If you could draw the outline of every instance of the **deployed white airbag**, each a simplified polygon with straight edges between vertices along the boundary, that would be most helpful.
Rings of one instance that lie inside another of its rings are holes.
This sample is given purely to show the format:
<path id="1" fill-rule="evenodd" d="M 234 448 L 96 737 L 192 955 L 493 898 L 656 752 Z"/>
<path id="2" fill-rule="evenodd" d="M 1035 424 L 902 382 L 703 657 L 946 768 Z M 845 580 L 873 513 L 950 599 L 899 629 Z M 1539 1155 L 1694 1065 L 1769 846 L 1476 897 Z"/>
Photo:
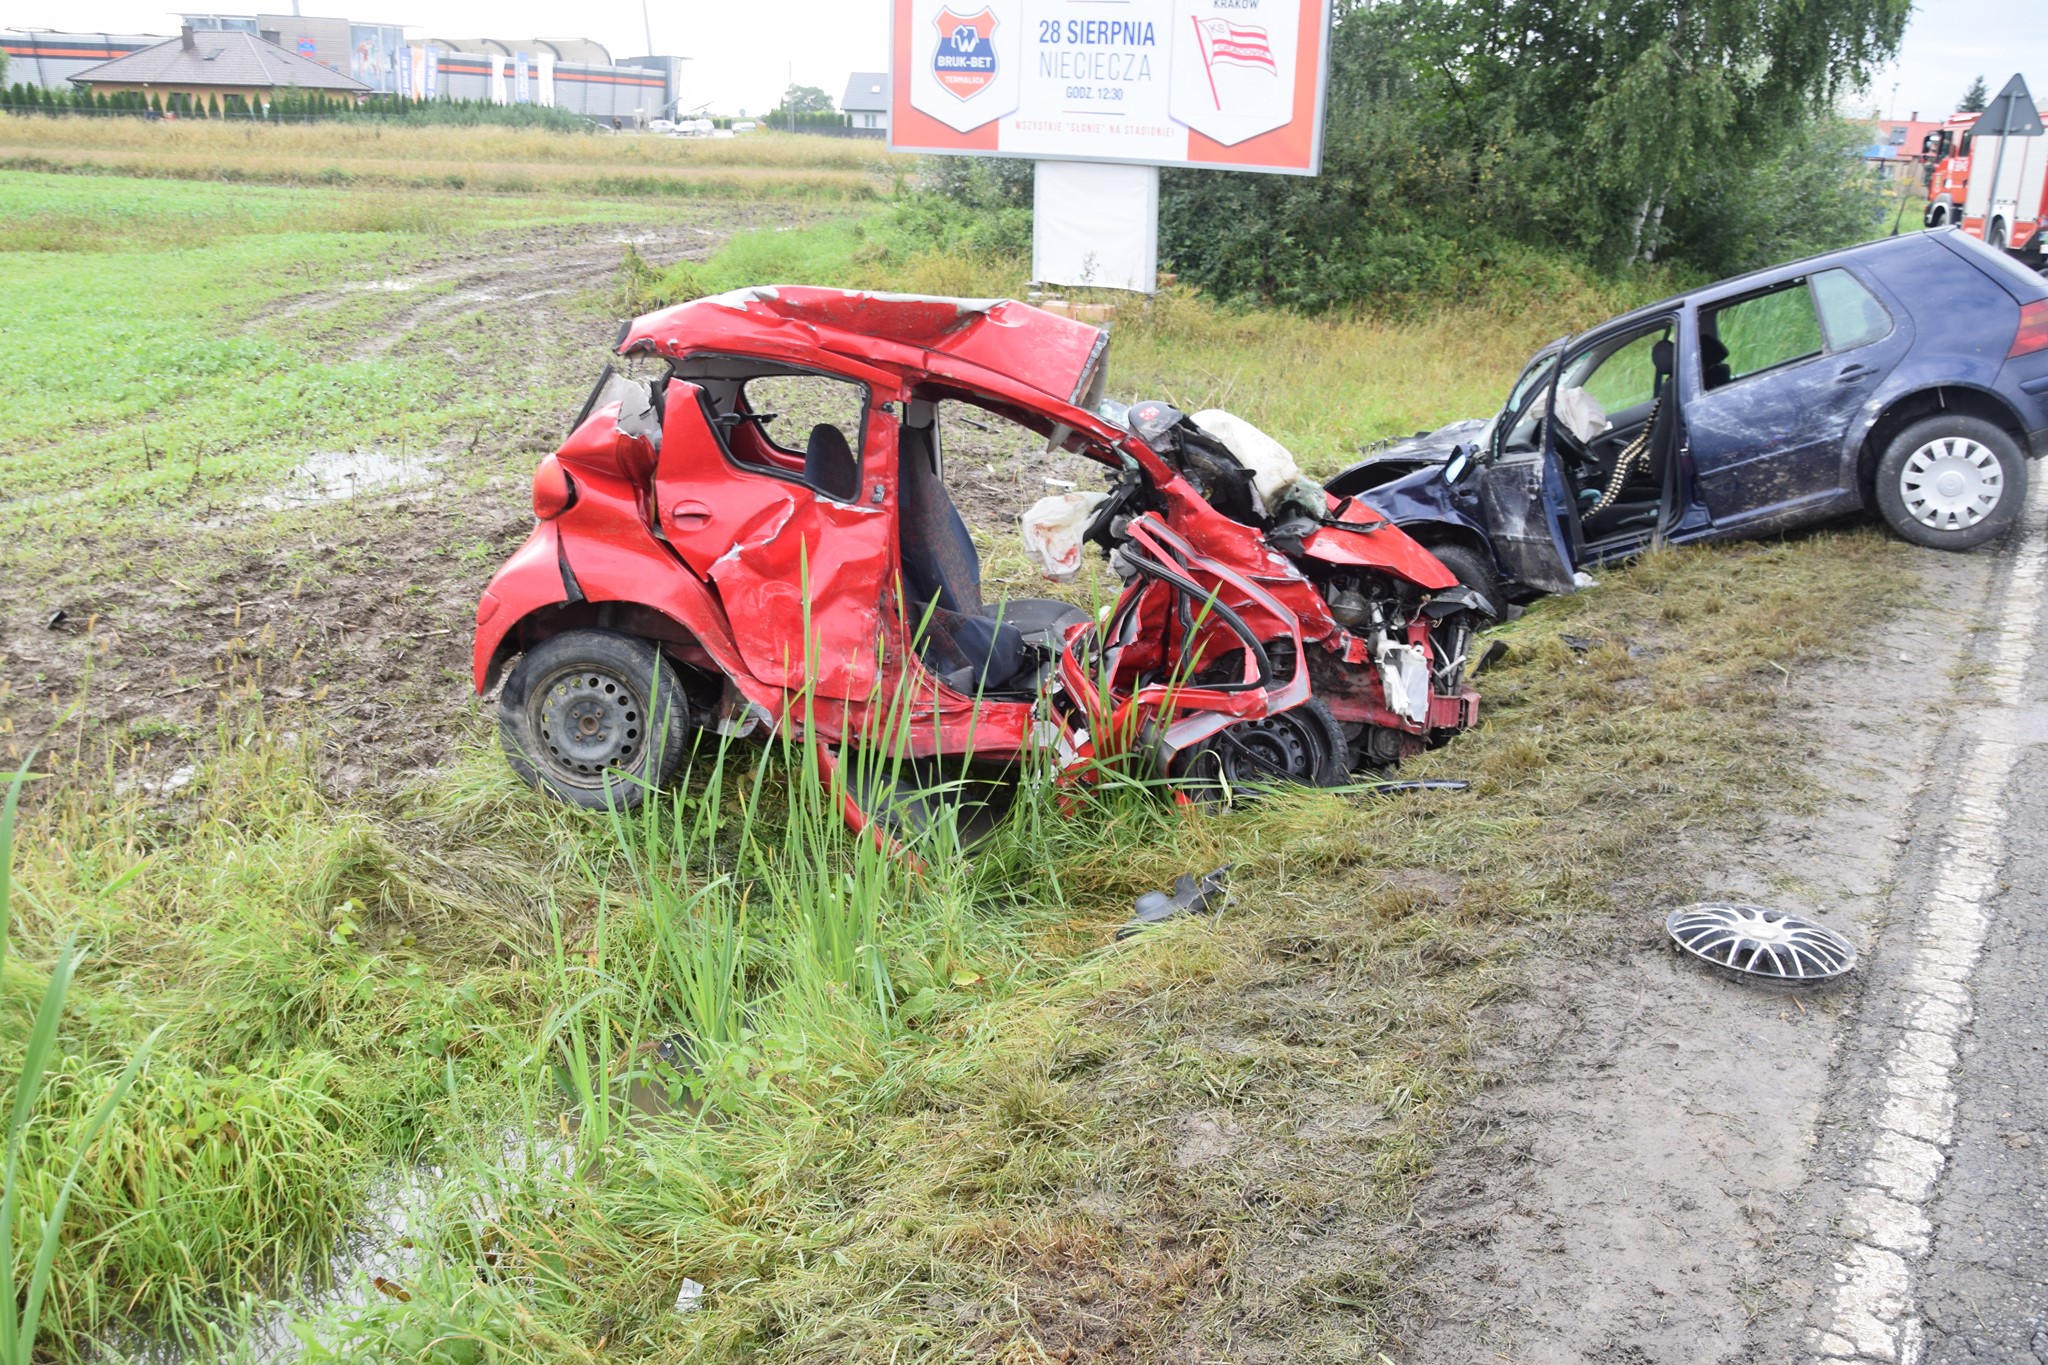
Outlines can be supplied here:
<path id="1" fill-rule="evenodd" d="M 1248 421 L 1220 409 L 1209 409 L 1192 414 L 1194 424 L 1223 444 L 1238 462 L 1253 473 L 1255 488 L 1263 505 L 1268 508 L 1275 506 L 1281 493 L 1303 479 L 1302 471 L 1288 449 Z"/>
<path id="2" fill-rule="evenodd" d="M 1083 534 L 1108 493 L 1097 491 L 1071 491 L 1047 496 L 1030 506 L 1021 518 L 1020 531 L 1027 553 L 1048 577 L 1061 582 L 1071 580 L 1079 572 L 1083 547 Z"/>

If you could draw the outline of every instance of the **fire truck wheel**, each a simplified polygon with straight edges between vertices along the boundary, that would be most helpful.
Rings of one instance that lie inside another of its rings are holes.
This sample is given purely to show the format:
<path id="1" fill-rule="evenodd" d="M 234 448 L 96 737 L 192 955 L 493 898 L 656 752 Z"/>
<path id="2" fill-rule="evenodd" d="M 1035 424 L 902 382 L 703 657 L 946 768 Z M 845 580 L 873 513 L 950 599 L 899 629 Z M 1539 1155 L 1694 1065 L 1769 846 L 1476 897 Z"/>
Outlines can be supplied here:
<path id="1" fill-rule="evenodd" d="M 1984 239 L 1987 245 L 1995 249 L 2003 249 L 2006 241 L 2005 225 L 2002 221 L 1996 220 L 1985 230 Z"/>
<path id="2" fill-rule="evenodd" d="M 671 777 L 681 757 L 690 725 L 681 680 L 652 642 L 611 631 L 584 628 L 555 635 L 526 652 L 508 676 L 499 703 L 499 735 L 509 763 L 522 778 L 561 801 L 591 809 L 633 809 Z"/>
<path id="3" fill-rule="evenodd" d="M 1986 543 L 2006 531 L 2020 515 L 2029 472 L 2019 445 L 2007 431 L 1984 420 L 1946 413 L 1914 424 L 1894 439 L 1879 462 L 1875 477 L 1876 502 L 1886 522 L 1904 539 L 1921 546 L 1945 550 L 1967 550 Z"/>

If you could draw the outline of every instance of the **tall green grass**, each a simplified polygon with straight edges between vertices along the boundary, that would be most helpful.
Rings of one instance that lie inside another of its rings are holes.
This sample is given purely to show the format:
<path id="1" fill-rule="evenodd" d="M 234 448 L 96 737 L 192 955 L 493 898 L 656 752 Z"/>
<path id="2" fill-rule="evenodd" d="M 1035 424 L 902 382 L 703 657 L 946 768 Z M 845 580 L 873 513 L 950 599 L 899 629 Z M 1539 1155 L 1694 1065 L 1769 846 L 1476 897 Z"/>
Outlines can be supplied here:
<path id="1" fill-rule="evenodd" d="M 84 1121 L 55 1152 L 30 1150 L 30 1131 L 44 1087 L 60 1057 L 58 1035 L 80 952 L 73 937 L 65 938 L 36 996 L 34 1016 L 21 1050 L 12 1103 L 7 1120 L 4 1177 L 0 1177 L 0 1365 L 27 1365 L 36 1354 L 44 1301 L 52 1281 L 66 1214 L 91 1150 L 122 1103 L 148 1057 L 154 1036 L 135 1049 L 120 1073 L 91 1103 Z M 9 995 L 7 954 L 12 920 L 14 834 L 21 787 L 28 773 L 26 764 L 12 775 L 0 812 L 0 988 Z M 18 1219 L 32 1235 L 15 1243 Z M 48 1178 L 60 1164 L 65 1167 L 51 1189 Z M 18 1264 L 18 1253 L 33 1257 L 25 1271 Z M 43 1160 L 52 1162 L 49 1171 L 32 1168 Z"/>

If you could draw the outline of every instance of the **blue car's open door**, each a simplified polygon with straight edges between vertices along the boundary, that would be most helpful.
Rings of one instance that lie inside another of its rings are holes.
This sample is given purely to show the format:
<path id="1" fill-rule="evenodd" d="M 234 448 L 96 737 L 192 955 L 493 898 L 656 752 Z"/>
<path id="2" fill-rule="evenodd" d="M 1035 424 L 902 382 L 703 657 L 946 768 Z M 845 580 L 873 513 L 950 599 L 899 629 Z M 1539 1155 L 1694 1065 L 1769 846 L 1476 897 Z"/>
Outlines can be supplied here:
<path id="1" fill-rule="evenodd" d="M 1574 561 L 1569 514 L 1571 498 L 1543 419 L 1554 399 L 1557 363 L 1564 338 L 1539 351 L 1518 379 L 1495 423 L 1478 478 L 1481 505 L 1495 555 L 1505 571 L 1528 586 L 1549 593 L 1568 593 L 1574 590 Z"/>

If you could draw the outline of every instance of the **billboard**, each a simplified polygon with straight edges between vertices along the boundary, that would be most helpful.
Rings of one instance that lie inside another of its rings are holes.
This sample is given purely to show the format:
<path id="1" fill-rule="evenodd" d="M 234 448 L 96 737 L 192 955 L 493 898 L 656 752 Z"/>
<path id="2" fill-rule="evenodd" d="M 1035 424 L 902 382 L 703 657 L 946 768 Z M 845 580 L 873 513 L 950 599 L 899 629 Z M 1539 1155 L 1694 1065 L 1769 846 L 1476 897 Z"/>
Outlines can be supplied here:
<path id="1" fill-rule="evenodd" d="M 943 0 L 893 0 L 890 144 L 895 150 L 1236 169 L 1314 175 L 1320 166 L 1330 0 Z"/>
<path id="2" fill-rule="evenodd" d="M 349 74 L 379 93 L 396 93 L 402 87 L 396 55 L 405 46 L 402 30 L 389 26 L 356 24 L 350 27 L 351 44 Z"/>

